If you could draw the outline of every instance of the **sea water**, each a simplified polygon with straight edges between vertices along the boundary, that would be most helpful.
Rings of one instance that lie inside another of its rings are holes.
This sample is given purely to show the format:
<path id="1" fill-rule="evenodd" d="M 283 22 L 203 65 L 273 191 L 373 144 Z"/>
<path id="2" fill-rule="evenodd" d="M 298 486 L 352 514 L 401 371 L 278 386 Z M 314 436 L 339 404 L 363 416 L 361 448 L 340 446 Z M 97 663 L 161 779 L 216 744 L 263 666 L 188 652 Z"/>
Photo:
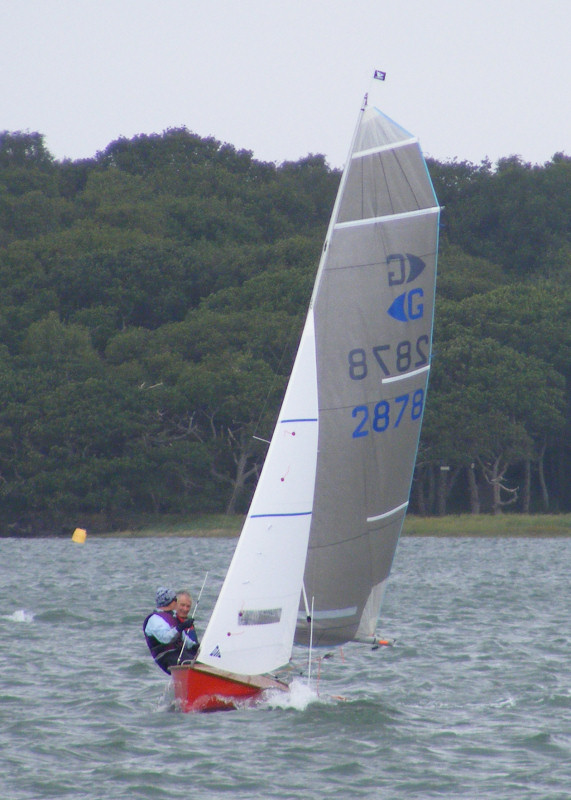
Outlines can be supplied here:
<path id="1" fill-rule="evenodd" d="M 464 538 L 402 538 L 398 549 L 384 605 L 380 633 L 395 645 L 377 649 L 355 644 L 314 654 L 309 685 L 306 650 L 294 650 L 291 694 L 269 697 L 259 707 L 206 715 L 173 712 L 170 681 L 151 661 L 142 634 L 142 620 L 152 608 L 157 585 L 189 588 L 196 598 L 206 571 L 208 578 L 196 617 L 199 634 L 210 612 L 237 540 L 228 539 L 155 538 L 143 539 L 98 539 L 90 535 L 84 545 L 61 539 L 0 540 L 0 797 L 4 800 L 191 798 L 352 798 L 490 800 L 568 800 L 571 796 L 570 539 Z"/>

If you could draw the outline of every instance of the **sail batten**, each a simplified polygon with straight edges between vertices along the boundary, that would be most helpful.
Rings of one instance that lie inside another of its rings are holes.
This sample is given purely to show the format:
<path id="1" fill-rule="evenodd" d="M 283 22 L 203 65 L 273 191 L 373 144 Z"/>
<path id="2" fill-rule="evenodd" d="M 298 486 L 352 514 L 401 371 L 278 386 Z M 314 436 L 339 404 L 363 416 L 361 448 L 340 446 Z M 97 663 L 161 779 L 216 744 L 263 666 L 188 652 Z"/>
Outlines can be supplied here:
<path id="1" fill-rule="evenodd" d="M 388 151 L 393 151 L 399 148 L 419 143 L 417 137 L 411 137 L 411 138 L 396 142 L 369 148 L 365 150 L 354 152 L 350 158 L 355 159 L 362 158 Z"/>
<path id="2" fill-rule="evenodd" d="M 349 608 L 335 609 L 314 612 L 313 617 L 314 621 L 330 619 L 345 619 L 353 617 L 358 613 L 357 605 Z"/>
<path id="3" fill-rule="evenodd" d="M 390 377 L 385 377 L 382 379 L 382 383 L 385 384 L 393 383 L 401 381 L 420 375 L 424 373 L 428 373 L 430 369 L 430 365 L 427 365 L 415 370 L 401 374 Z"/>
<path id="4" fill-rule="evenodd" d="M 367 522 L 375 522 L 384 519 L 388 518 L 404 510 L 408 507 L 408 500 L 398 506 L 383 513 L 373 516 L 367 518 Z"/>
<path id="5" fill-rule="evenodd" d="M 371 217 L 351 220 L 343 222 L 338 222 L 334 227 L 335 230 L 340 230 L 346 228 L 380 224 L 389 221 L 396 221 L 425 215 L 440 214 L 440 207 L 432 207 L 430 208 L 424 208 L 376 217 Z"/>

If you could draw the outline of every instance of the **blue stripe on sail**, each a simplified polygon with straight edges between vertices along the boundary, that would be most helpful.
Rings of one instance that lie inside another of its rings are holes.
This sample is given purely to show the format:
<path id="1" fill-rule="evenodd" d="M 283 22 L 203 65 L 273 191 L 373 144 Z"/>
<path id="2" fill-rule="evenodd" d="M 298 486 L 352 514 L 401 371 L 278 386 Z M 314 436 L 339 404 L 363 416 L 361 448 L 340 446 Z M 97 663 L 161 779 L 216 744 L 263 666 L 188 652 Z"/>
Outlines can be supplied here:
<path id="1" fill-rule="evenodd" d="M 284 423 L 292 424 L 290 423 L 311 422 L 316 422 L 319 420 L 316 418 L 295 418 L 291 419 L 284 419 L 280 421 L 280 424 L 286 424 Z"/>
<path id="2" fill-rule="evenodd" d="M 300 512 L 278 513 L 264 513 L 254 514 L 250 515 L 250 518 L 275 517 L 283 517 L 304 516 L 311 515 L 313 511 L 308 511 L 304 512 Z"/>

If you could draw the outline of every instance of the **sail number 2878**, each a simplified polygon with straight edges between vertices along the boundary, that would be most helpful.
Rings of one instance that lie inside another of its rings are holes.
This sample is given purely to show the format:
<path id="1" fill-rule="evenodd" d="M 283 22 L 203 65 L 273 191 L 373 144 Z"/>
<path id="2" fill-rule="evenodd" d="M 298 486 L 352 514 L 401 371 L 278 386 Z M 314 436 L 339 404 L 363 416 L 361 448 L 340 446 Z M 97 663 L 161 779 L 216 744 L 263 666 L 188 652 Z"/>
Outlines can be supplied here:
<path id="1" fill-rule="evenodd" d="M 395 370 L 399 373 L 408 371 L 411 367 L 418 368 L 428 364 L 428 352 L 429 336 L 425 334 L 418 337 L 415 343 L 405 339 L 397 343 L 393 350 L 390 345 L 378 345 L 372 348 L 373 362 L 381 371 L 384 376 L 390 376 Z M 349 377 L 353 380 L 364 380 L 369 373 L 370 369 L 366 351 L 360 347 L 348 352 L 348 359 Z"/>
<path id="2" fill-rule="evenodd" d="M 369 432 L 382 433 L 390 427 L 398 428 L 404 417 L 410 415 L 411 420 L 417 420 L 422 416 L 424 397 L 424 389 L 417 389 L 412 395 L 406 394 L 395 397 L 391 402 L 384 400 L 377 403 L 370 411 L 368 406 L 364 405 L 357 406 L 352 409 L 352 416 L 357 420 L 357 424 L 352 434 L 353 439 L 367 436 Z"/>

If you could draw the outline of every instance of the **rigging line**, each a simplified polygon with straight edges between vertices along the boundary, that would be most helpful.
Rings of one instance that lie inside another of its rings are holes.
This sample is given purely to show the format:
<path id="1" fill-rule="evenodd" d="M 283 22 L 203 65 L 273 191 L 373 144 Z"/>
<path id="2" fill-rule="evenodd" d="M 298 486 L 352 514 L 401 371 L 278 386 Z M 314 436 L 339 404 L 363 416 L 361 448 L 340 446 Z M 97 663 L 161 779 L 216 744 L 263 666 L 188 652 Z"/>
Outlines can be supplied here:
<path id="1" fill-rule="evenodd" d="M 195 605 L 194 613 L 193 618 L 196 619 L 196 612 L 198 608 L 203 591 L 204 588 L 208 577 L 209 572 L 207 571 L 205 575 L 201 589 Z"/>
<path id="2" fill-rule="evenodd" d="M 312 659 L 313 637 L 313 619 L 314 601 L 314 597 L 312 597 L 311 615 L 310 630 L 310 635 L 308 655 L 308 687 L 310 686 L 311 680 L 311 667 Z"/>
<path id="3" fill-rule="evenodd" d="M 310 622 L 310 612 L 309 608 L 307 595 L 305 585 L 305 581 L 303 581 L 302 584 L 302 589 L 304 604 L 306 612 L 306 621 Z"/>
<path id="4" fill-rule="evenodd" d="M 205 575 L 201 589 L 195 605 L 194 612 L 192 619 L 194 620 L 196 617 L 196 613 L 202 594 L 209 572 L 208 574 L 208 570 Z M 182 656 L 183 651 L 185 647 L 184 632 L 181 633 L 182 642 L 182 646 L 177 660 L 177 664 L 179 664 Z"/>

